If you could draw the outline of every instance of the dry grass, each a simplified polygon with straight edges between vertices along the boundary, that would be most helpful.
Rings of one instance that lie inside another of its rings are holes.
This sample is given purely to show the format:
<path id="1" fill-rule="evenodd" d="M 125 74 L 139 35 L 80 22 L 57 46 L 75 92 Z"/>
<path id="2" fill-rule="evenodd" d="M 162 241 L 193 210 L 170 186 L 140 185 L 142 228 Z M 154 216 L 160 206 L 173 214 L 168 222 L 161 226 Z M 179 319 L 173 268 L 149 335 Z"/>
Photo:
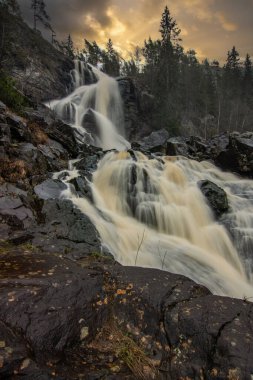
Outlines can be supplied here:
<path id="1" fill-rule="evenodd" d="M 15 183 L 18 181 L 26 178 L 28 174 L 28 168 L 26 163 L 22 160 L 10 160 L 7 158 L 0 158 L 0 177 L 2 177 L 5 181 Z"/>
<path id="2" fill-rule="evenodd" d="M 28 122 L 28 127 L 31 132 L 31 134 L 32 140 L 35 145 L 42 144 L 46 144 L 48 140 L 48 136 L 47 135 L 41 128 L 37 123 L 33 122 L 29 123 Z"/>
<path id="3" fill-rule="evenodd" d="M 98 335 L 95 340 L 89 345 L 93 348 L 99 349 L 104 352 L 113 352 L 131 371 L 137 380 L 149 380 L 158 378 L 158 371 L 154 366 L 152 362 L 148 357 L 146 353 L 136 344 L 134 340 L 130 337 L 124 334 L 114 321 L 113 323 L 107 324 Z"/>

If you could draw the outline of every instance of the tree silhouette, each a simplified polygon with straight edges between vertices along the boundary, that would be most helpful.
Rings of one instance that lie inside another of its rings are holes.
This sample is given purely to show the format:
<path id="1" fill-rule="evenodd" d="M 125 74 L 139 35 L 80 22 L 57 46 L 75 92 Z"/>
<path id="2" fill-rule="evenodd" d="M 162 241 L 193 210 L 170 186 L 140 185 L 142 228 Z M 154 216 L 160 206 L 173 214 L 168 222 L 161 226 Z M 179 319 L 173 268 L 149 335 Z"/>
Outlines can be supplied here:
<path id="1" fill-rule="evenodd" d="M 51 29 L 51 26 L 49 22 L 50 20 L 50 18 L 46 11 L 46 6 L 44 2 L 44 0 L 32 0 L 31 3 L 31 7 L 33 10 L 34 29 L 36 32 L 37 28 L 37 24 L 38 20 L 45 28 Z"/>

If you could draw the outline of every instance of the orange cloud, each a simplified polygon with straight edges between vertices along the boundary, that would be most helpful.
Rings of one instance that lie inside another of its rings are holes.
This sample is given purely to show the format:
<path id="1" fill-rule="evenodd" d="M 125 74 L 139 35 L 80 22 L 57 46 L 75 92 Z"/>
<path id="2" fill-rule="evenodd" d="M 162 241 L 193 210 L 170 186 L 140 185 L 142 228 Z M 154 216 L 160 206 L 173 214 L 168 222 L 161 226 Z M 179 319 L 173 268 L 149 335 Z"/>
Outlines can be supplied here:
<path id="1" fill-rule="evenodd" d="M 238 25 L 227 20 L 223 13 L 217 12 L 215 15 L 220 23 L 223 29 L 230 32 L 236 31 L 238 29 Z"/>

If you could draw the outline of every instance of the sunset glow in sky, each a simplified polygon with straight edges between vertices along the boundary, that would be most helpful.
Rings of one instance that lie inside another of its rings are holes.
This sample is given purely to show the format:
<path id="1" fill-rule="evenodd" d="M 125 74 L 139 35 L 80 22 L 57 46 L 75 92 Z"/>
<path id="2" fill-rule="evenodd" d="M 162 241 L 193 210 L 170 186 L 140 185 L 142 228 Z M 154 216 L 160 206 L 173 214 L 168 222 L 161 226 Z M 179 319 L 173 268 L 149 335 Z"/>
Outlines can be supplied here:
<path id="1" fill-rule="evenodd" d="M 211 60 L 216 59 L 222 62 L 225 60 L 227 52 L 234 44 L 243 59 L 248 52 L 253 57 L 253 0 L 130 0 L 45 0 L 48 13 L 51 18 L 51 23 L 57 34 L 58 40 L 63 40 L 70 33 L 74 41 L 79 47 L 83 47 L 83 38 L 90 40 L 95 40 L 102 46 L 110 37 L 119 51 L 125 56 L 127 52 L 131 52 L 136 45 L 142 46 L 144 39 L 150 36 L 154 39 L 159 37 L 159 26 L 161 15 L 165 6 L 168 5 L 172 15 L 177 21 L 178 25 L 181 29 L 182 44 L 186 50 L 190 48 L 195 49 L 200 59 L 207 57 Z M 31 23 L 30 0 L 19 0 L 24 18 Z"/>

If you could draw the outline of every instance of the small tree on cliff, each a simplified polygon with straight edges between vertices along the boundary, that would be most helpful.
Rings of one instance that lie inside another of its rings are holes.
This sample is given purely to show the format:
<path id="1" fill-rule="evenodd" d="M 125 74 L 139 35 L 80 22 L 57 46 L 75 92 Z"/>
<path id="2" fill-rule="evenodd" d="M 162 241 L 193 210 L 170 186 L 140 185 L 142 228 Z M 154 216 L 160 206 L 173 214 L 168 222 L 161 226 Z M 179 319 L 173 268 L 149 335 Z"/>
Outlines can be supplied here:
<path id="1" fill-rule="evenodd" d="M 0 7 L 7 10 L 10 13 L 15 15 L 20 16 L 20 8 L 16 0 L 0 0 Z"/>
<path id="2" fill-rule="evenodd" d="M 72 59 L 74 59 L 75 55 L 74 50 L 74 45 L 71 35 L 69 34 L 67 38 L 67 42 L 65 44 L 65 50 L 67 55 Z"/>
<path id="3" fill-rule="evenodd" d="M 32 0 L 31 5 L 32 10 L 33 8 L 34 17 L 33 15 L 34 23 L 34 30 L 37 30 L 37 23 L 38 21 L 41 22 L 44 27 L 47 28 L 51 29 L 50 22 L 49 24 L 50 18 L 46 11 L 46 6 L 44 2 L 44 0 Z"/>

